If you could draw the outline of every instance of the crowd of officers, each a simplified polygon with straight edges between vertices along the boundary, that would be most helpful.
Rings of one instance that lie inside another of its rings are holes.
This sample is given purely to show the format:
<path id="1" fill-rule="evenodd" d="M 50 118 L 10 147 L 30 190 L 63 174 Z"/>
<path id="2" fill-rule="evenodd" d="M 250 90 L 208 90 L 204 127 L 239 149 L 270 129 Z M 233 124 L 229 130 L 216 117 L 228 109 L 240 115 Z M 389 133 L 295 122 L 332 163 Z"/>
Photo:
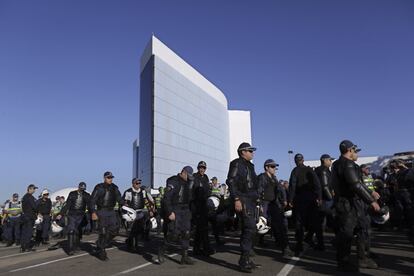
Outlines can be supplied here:
<path id="1" fill-rule="evenodd" d="M 151 228 L 164 235 L 164 239 L 159 248 L 158 261 L 164 263 L 166 248 L 179 247 L 181 251 L 181 264 L 191 265 L 195 262 L 189 257 L 190 238 L 193 237 L 193 255 L 209 256 L 215 253 L 215 249 L 210 242 L 209 235 L 210 224 L 214 234 L 216 247 L 224 244 L 220 236 L 226 226 L 228 230 L 241 230 L 239 267 L 242 272 L 249 272 L 261 266 L 252 261 L 253 248 L 264 244 L 264 233 L 274 237 L 275 243 L 284 258 L 300 255 L 304 248 L 304 242 L 316 250 L 325 250 L 324 233 L 328 227 L 335 235 L 332 242 L 336 249 L 337 264 L 340 271 L 353 272 L 360 268 L 377 268 L 376 255 L 370 250 L 371 220 L 383 225 L 388 219 L 391 212 L 391 219 L 387 224 L 399 228 L 408 227 L 410 242 L 414 240 L 414 169 L 409 167 L 401 160 L 393 160 L 387 168 L 386 179 L 370 175 L 369 166 L 356 164 L 360 149 L 348 139 L 339 144 L 340 156 L 336 162 L 328 153 L 320 157 L 321 165 L 314 169 L 304 165 L 303 154 L 296 154 L 294 158 L 296 166 L 291 173 L 289 181 L 278 181 L 276 174 L 278 164 L 272 159 L 266 160 L 263 166 L 264 172 L 257 175 L 252 160 L 256 149 L 248 143 L 242 143 L 238 149 L 239 157 L 230 163 L 226 182 L 220 185 L 216 177 L 209 179 L 206 173 L 208 165 L 203 161 L 199 162 L 195 174 L 191 166 L 186 166 L 177 174 L 167 179 L 165 187 L 159 188 L 159 194 L 154 196 L 142 185 L 140 179 L 134 178 L 131 187 L 122 194 L 113 182 L 114 177 L 110 171 L 103 174 L 104 181 L 96 186 L 91 194 L 86 192 L 86 184 L 82 181 L 76 190 L 71 192 L 66 201 L 61 197 L 53 207 L 47 190 L 42 191 L 40 198 L 36 200 L 33 195 L 37 187 L 31 183 L 21 201 L 16 193 L 3 210 L 3 234 L 8 246 L 20 244 L 22 252 L 34 250 L 32 239 L 35 232 L 35 240 L 47 244 L 52 221 L 62 228 L 67 236 L 67 251 L 70 256 L 79 250 L 81 238 L 86 225 L 91 229 L 97 228 L 99 235 L 96 245 L 96 256 L 102 260 L 108 260 L 106 249 L 117 234 L 121 225 L 128 229 L 127 247 L 132 251 L 139 251 L 140 240 L 148 240 Z M 358 263 L 352 263 L 350 259 L 352 242 L 355 238 L 357 246 Z M 293 223 L 295 231 L 295 246 L 290 245 L 288 234 L 288 225 Z"/>

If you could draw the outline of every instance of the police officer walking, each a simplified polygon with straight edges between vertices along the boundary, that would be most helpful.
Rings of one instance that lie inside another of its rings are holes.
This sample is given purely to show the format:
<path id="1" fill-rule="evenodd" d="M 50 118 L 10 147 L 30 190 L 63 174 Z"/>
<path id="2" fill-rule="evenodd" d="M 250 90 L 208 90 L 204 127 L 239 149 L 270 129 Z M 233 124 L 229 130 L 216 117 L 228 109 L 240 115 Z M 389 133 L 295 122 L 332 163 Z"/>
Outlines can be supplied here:
<path id="1" fill-rule="evenodd" d="M 180 173 L 167 179 L 163 204 L 163 213 L 165 214 L 164 221 L 165 225 L 164 240 L 164 244 L 160 247 L 158 256 L 160 264 L 165 261 L 164 252 L 165 254 L 165 246 L 171 241 L 178 240 L 181 247 L 181 264 L 193 265 L 194 261 L 188 257 L 188 252 L 190 241 L 191 217 L 190 204 L 192 200 L 192 190 L 194 177 L 193 176 L 193 169 L 189 166 L 185 166 Z"/>
<path id="2" fill-rule="evenodd" d="M 244 142 L 239 145 L 238 150 L 239 158 L 231 161 L 226 183 L 228 184 L 231 196 L 234 201 L 235 210 L 240 217 L 242 232 L 240 242 L 241 252 L 241 256 L 239 260 L 239 267 L 241 271 L 251 273 L 253 269 L 258 267 L 250 258 L 250 256 L 253 246 L 253 241 L 256 230 L 256 206 L 259 200 L 259 188 L 253 163 L 250 161 L 253 159 L 256 148 L 252 147 L 249 143 Z"/>
<path id="3" fill-rule="evenodd" d="M 208 256 L 214 254 L 214 250 L 210 246 L 208 231 L 208 220 L 207 218 L 209 214 L 207 204 L 207 200 L 210 194 L 209 179 L 205 173 L 207 168 L 206 162 L 200 161 L 197 167 L 198 172 L 194 174 L 194 179 L 192 205 L 192 212 L 194 217 L 196 230 L 195 228 L 194 247 L 194 255 L 203 255 Z"/>
<path id="4" fill-rule="evenodd" d="M 350 262 L 351 247 L 354 233 L 358 226 L 358 218 L 360 215 L 358 208 L 358 200 L 361 200 L 372 207 L 377 212 L 381 209 L 369 190 L 362 182 L 359 168 L 355 161 L 357 160 L 360 149 L 349 140 L 345 140 L 340 143 L 339 148 L 341 153 L 341 157 L 333 163 L 332 170 L 332 183 L 335 193 L 334 200 L 334 204 L 336 211 L 336 218 L 337 228 L 336 237 L 338 270 L 346 272 L 354 272 L 358 271 L 358 267 L 354 264 Z"/>
<path id="5" fill-rule="evenodd" d="M 295 249 L 295 254 L 297 255 L 303 251 L 303 245 L 304 229 L 309 231 L 305 241 L 314 247 L 312 237 L 314 233 L 318 232 L 317 226 L 318 216 L 318 209 L 321 203 L 321 189 L 319 181 L 314 171 L 309 167 L 304 165 L 304 158 L 302 154 L 299 153 L 294 156 L 296 167 L 292 170 L 289 183 L 289 203 L 293 208 L 296 223 L 295 227 L 295 238 L 297 243 Z M 320 237 L 319 232 L 316 236 Z"/>
<path id="6" fill-rule="evenodd" d="M 96 243 L 97 247 L 97 255 L 99 259 L 104 260 L 108 259 L 105 249 L 117 234 L 119 229 L 119 225 L 117 215 L 114 209 L 116 204 L 122 205 L 123 203 L 119 189 L 113 182 L 114 177 L 111 172 L 108 171 L 104 173 L 104 182 L 96 185 L 92 193 L 91 197 L 89 210 L 91 210 L 92 216 L 92 220 L 98 221 L 99 233 L 99 237 Z"/>
<path id="7" fill-rule="evenodd" d="M 22 217 L 21 215 L 22 220 L 21 243 L 21 248 L 20 252 L 31 251 L 35 251 L 31 242 L 32 237 L 33 233 L 33 227 L 37 216 L 36 201 L 35 197 L 33 195 L 38 188 L 34 184 L 30 184 L 27 189 L 27 193 L 23 196 L 22 201 Z"/>
<path id="8" fill-rule="evenodd" d="M 133 221 L 132 228 L 126 241 L 129 249 L 135 248 L 137 252 L 139 248 L 138 244 L 139 240 L 139 235 L 145 235 L 148 225 L 148 221 L 153 214 L 151 209 L 154 204 L 154 200 L 151 195 L 145 189 L 141 188 L 141 180 L 135 177 L 132 181 L 132 187 L 126 190 L 123 195 L 124 205 L 133 209 L 137 212 L 137 218 Z"/>
<path id="9" fill-rule="evenodd" d="M 49 233 L 51 225 L 51 217 L 52 203 L 50 199 L 49 198 L 49 191 L 46 189 L 44 189 L 41 194 L 41 198 L 37 200 L 37 211 L 42 217 L 42 221 L 40 225 L 41 239 L 42 244 L 49 244 Z"/>
<path id="10" fill-rule="evenodd" d="M 284 223 L 285 218 L 284 215 L 284 209 L 286 206 L 287 200 L 281 186 L 276 177 L 276 170 L 279 165 L 273 159 L 267 159 L 264 164 L 264 168 L 265 172 L 259 175 L 258 178 L 259 185 L 261 192 L 263 214 L 274 233 L 276 241 L 281 248 L 283 257 L 288 258 L 293 256 L 293 255 L 289 247 L 287 230 Z"/>
<path id="11" fill-rule="evenodd" d="M 321 185 L 322 193 L 322 203 L 319 214 L 319 221 L 318 221 L 316 234 L 317 234 L 318 245 L 317 249 L 323 250 L 325 249 L 324 242 L 323 231 L 325 223 L 331 227 L 334 226 L 332 209 L 333 205 L 333 196 L 334 192 L 330 182 L 331 180 L 331 173 L 330 169 L 332 165 L 333 158 L 328 154 L 324 154 L 320 156 L 321 165 L 314 170 L 318 178 Z"/>
<path id="12" fill-rule="evenodd" d="M 20 200 L 19 202 L 19 197 L 17 193 L 13 193 L 12 200 L 5 205 L 4 209 L 6 225 L 4 233 L 5 238 L 7 241 L 6 247 L 11 246 L 14 242 L 18 245 L 20 245 L 20 236 L 21 232 L 20 229 L 21 225 L 21 221 L 22 205 Z"/>
<path id="13" fill-rule="evenodd" d="M 401 214 L 404 219 L 406 224 L 408 228 L 408 237 L 414 245 L 414 168 L 409 169 L 402 160 L 398 160 L 397 163 L 398 170 L 397 177 L 397 189 L 395 193 L 395 197 L 400 206 L 401 210 Z"/>
<path id="14" fill-rule="evenodd" d="M 57 216 L 57 220 L 61 219 L 62 216 L 67 216 L 67 227 L 68 249 L 68 255 L 72 255 L 79 249 L 80 245 L 80 241 L 82 237 L 82 225 L 85 219 L 86 219 L 85 215 L 87 207 L 90 205 L 90 194 L 86 192 L 86 182 L 80 182 L 78 186 L 78 190 L 72 191 L 69 194 L 66 203 L 62 208 L 59 215 Z"/>
<path id="15" fill-rule="evenodd" d="M 164 196 L 164 187 L 159 187 L 158 190 L 159 193 L 155 198 L 156 215 L 157 229 L 157 234 L 159 234 L 161 233 L 162 221 L 161 222 L 162 216 L 162 200 Z"/>

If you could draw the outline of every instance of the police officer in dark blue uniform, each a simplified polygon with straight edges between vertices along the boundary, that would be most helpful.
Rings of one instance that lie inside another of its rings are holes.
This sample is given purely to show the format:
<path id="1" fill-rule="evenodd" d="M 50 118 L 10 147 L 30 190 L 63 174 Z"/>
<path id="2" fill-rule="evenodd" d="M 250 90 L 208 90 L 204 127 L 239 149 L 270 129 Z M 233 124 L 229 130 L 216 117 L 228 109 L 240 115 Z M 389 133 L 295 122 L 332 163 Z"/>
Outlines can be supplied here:
<path id="1" fill-rule="evenodd" d="M 114 177 L 111 172 L 108 171 L 104 173 L 104 182 L 96 185 L 91 195 L 90 206 L 89 210 L 91 210 L 93 220 L 98 221 L 99 231 L 99 237 L 97 243 L 97 255 L 100 260 L 108 260 L 105 249 L 117 234 L 119 229 L 118 217 L 114 209 L 117 202 L 121 206 L 123 203 L 119 189 L 113 182 Z"/>
<path id="2" fill-rule="evenodd" d="M 312 233 L 317 232 L 316 222 L 318 221 L 318 209 L 321 203 L 321 189 L 319 181 L 314 171 L 309 167 L 304 165 L 304 158 L 302 154 L 299 153 L 294 156 L 296 167 L 292 170 L 289 183 L 289 203 L 293 208 L 296 223 L 295 234 L 296 241 L 295 254 L 298 255 L 303 249 L 303 243 L 304 229 L 308 230 L 310 234 L 306 237 L 310 237 L 305 241 L 313 246 L 312 237 Z"/>
<path id="3" fill-rule="evenodd" d="M 319 221 L 315 223 L 316 227 L 316 232 L 318 243 L 315 249 L 325 250 L 323 231 L 326 218 L 326 224 L 333 228 L 333 214 L 332 210 L 333 204 L 333 190 L 330 181 L 331 177 L 331 173 L 330 168 L 334 159 L 328 154 L 324 154 L 320 157 L 321 165 L 314 170 L 318 178 L 321 185 L 322 193 L 322 202 L 319 213 Z"/>
<path id="4" fill-rule="evenodd" d="M 398 170 L 397 177 L 397 186 L 398 188 L 395 194 L 396 201 L 399 203 L 401 210 L 401 216 L 404 220 L 409 230 L 408 232 L 408 236 L 411 242 L 414 244 L 414 168 L 408 168 L 402 160 L 398 160 L 397 163 Z"/>
<path id="5" fill-rule="evenodd" d="M 272 159 L 267 159 L 264 164 L 264 168 L 265 172 L 259 175 L 258 178 L 259 186 L 261 190 L 261 194 L 263 213 L 275 236 L 275 239 L 282 250 L 283 257 L 288 258 L 293 255 L 289 247 L 287 228 L 285 226 L 284 208 L 287 203 L 286 194 L 276 178 L 276 170 L 279 165 Z"/>
<path id="6" fill-rule="evenodd" d="M 138 243 L 139 241 L 139 235 L 145 236 L 146 231 L 149 230 L 148 222 L 150 218 L 153 214 L 152 208 L 154 204 L 154 200 L 151 195 L 141 186 L 141 180 L 137 178 L 132 178 L 132 187 L 126 190 L 123 195 L 124 205 L 129 207 L 133 209 L 137 212 L 137 216 L 132 225 L 132 227 L 126 242 L 130 251 L 134 246 L 137 253 L 139 249 Z"/>
<path id="7" fill-rule="evenodd" d="M 42 221 L 40 225 L 41 239 L 42 244 L 49 244 L 49 233 L 51 225 L 51 217 L 52 203 L 49 197 L 49 191 L 46 189 L 44 189 L 41 194 L 41 198 L 37 200 L 36 205 L 37 203 L 37 211 L 42 217 Z"/>
<path id="8" fill-rule="evenodd" d="M 207 218 L 209 214 L 207 204 L 207 200 L 210 194 L 209 177 L 205 174 L 207 167 L 206 161 L 199 161 L 197 168 L 198 172 L 194 174 L 194 179 L 192 203 L 192 212 L 194 217 L 195 223 L 194 250 L 193 248 L 194 255 L 203 255 L 208 256 L 214 254 L 214 250 L 211 248 L 209 240 L 208 231 L 208 220 Z"/>
<path id="9" fill-rule="evenodd" d="M 82 238 L 82 225 L 86 219 L 85 215 L 86 209 L 90 204 L 90 194 L 86 192 L 86 182 L 80 182 L 78 186 L 78 190 L 73 191 L 69 193 L 66 203 L 63 207 L 60 213 L 57 217 L 58 221 L 62 216 L 67 216 L 68 254 L 73 255 L 78 249 L 79 251 L 81 236 Z"/>
<path id="10" fill-rule="evenodd" d="M 242 232 L 240 243 L 241 249 L 241 256 L 239 262 L 239 267 L 241 271 L 251 273 L 253 269 L 258 267 L 251 261 L 250 256 L 253 246 L 253 241 L 256 230 L 256 216 L 257 218 L 256 209 L 259 199 L 259 188 L 257 178 L 252 160 L 254 156 L 254 151 L 257 150 L 248 143 L 245 142 L 239 145 L 238 150 L 239 158 L 231 161 L 226 183 L 229 187 L 231 196 L 234 201 L 235 210 L 240 217 Z"/>
<path id="11" fill-rule="evenodd" d="M 164 230 L 164 243 L 159 249 L 159 253 L 158 255 L 160 264 L 165 260 L 164 254 L 166 245 L 172 241 L 179 241 L 182 252 L 181 264 L 193 265 L 194 261 L 188 256 L 188 250 L 190 243 L 191 217 L 190 204 L 192 200 L 192 190 L 194 178 L 193 175 L 193 169 L 189 166 L 185 166 L 180 173 L 167 179 L 166 184 L 165 193 L 162 205 L 163 210 L 165 227 Z"/>
<path id="12" fill-rule="evenodd" d="M 360 200 L 369 205 L 376 212 L 380 211 L 380 207 L 373 196 L 371 191 L 363 184 L 359 167 L 355 162 L 358 158 L 358 152 L 361 150 L 349 140 L 345 140 L 340 143 L 339 148 L 341 153 L 341 157 L 333 163 L 332 170 L 332 185 L 334 189 L 334 205 L 336 212 L 336 226 L 337 224 L 336 238 L 338 270 L 346 272 L 354 272 L 358 271 L 358 266 L 350 262 L 351 247 L 354 234 L 358 229 L 358 219 L 361 215 L 358 202 Z"/>
<path id="13" fill-rule="evenodd" d="M 33 231 L 34 224 L 37 216 L 36 201 L 35 197 L 33 195 L 38 188 L 34 184 L 30 184 L 27 189 L 27 193 L 23 196 L 22 201 L 22 217 L 21 215 L 22 220 L 21 243 L 21 252 L 30 251 L 35 251 L 31 242 Z"/>

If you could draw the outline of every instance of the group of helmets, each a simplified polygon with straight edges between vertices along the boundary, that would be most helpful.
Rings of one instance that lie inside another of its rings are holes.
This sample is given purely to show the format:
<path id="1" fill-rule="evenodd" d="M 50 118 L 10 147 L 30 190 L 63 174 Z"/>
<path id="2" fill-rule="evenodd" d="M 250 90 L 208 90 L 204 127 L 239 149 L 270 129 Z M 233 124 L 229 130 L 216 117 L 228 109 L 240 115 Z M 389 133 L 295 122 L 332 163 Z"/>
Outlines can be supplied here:
<path id="1" fill-rule="evenodd" d="M 51 224 L 51 230 L 53 234 L 58 234 L 62 232 L 63 230 L 63 226 L 59 225 L 57 221 L 53 221 Z M 43 216 L 39 215 L 38 215 L 35 221 L 35 226 L 39 226 L 43 221 Z"/>
<path id="2" fill-rule="evenodd" d="M 122 216 L 123 219 L 127 222 L 132 222 L 136 220 L 142 219 L 144 215 L 142 211 L 143 210 L 135 210 L 132 208 L 126 206 L 122 206 L 121 210 Z M 157 221 L 155 217 L 151 217 L 153 218 L 150 218 L 151 226 L 152 229 L 157 229 L 158 226 Z"/>
<path id="3" fill-rule="evenodd" d="M 268 224 L 268 222 L 266 218 L 262 216 L 259 216 L 258 222 L 256 224 L 257 233 L 262 235 L 267 233 L 271 228 Z M 288 218 L 290 218 L 292 215 L 292 211 L 293 210 L 289 209 L 284 212 L 284 216 Z"/>

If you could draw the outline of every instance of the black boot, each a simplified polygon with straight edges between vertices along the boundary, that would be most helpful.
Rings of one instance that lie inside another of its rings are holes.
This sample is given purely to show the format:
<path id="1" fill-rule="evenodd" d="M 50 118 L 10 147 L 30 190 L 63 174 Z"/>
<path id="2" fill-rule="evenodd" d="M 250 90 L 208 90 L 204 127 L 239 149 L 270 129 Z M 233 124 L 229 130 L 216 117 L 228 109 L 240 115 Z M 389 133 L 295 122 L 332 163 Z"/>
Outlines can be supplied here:
<path id="1" fill-rule="evenodd" d="M 74 233 L 68 233 L 68 255 L 73 255 L 74 253 L 74 246 L 75 240 L 74 242 L 75 236 L 74 238 Z"/>
<path id="2" fill-rule="evenodd" d="M 165 262 L 165 245 L 163 244 L 159 247 L 158 252 L 158 260 L 159 264 L 161 264 Z"/>
<path id="3" fill-rule="evenodd" d="M 261 265 L 259 264 L 254 263 L 252 259 L 251 258 L 252 254 L 249 254 L 247 258 L 248 260 L 249 265 L 250 263 L 251 269 L 256 269 L 261 267 Z M 253 250 L 250 251 L 253 252 Z"/>
<path id="4" fill-rule="evenodd" d="M 294 256 L 294 254 L 289 247 L 289 246 L 287 247 L 286 248 L 282 250 L 282 257 L 288 259 L 289 259 Z"/>
<path id="5" fill-rule="evenodd" d="M 8 241 L 6 245 L 6 247 L 8 247 L 12 246 L 14 242 L 12 241 Z"/>
<path id="6" fill-rule="evenodd" d="M 250 273 L 252 273 L 252 269 L 251 265 L 249 261 L 249 256 L 246 254 L 242 254 L 239 261 L 239 268 L 241 272 Z"/>
<path id="7" fill-rule="evenodd" d="M 130 251 L 133 251 L 133 239 L 134 241 L 133 237 L 129 236 L 126 240 L 127 249 Z"/>
<path id="8" fill-rule="evenodd" d="M 74 232 L 73 239 L 73 252 L 75 253 L 79 251 L 79 236 L 75 233 Z"/>
<path id="9" fill-rule="evenodd" d="M 105 232 L 104 234 L 100 234 L 97 243 L 97 255 L 98 259 L 102 260 L 103 261 L 107 261 L 108 259 L 105 249 L 107 244 L 106 237 L 107 236 Z"/>
<path id="10" fill-rule="evenodd" d="M 182 250 L 182 254 L 181 263 L 183 265 L 193 265 L 194 263 L 194 262 L 188 255 L 188 251 L 186 250 Z"/>

